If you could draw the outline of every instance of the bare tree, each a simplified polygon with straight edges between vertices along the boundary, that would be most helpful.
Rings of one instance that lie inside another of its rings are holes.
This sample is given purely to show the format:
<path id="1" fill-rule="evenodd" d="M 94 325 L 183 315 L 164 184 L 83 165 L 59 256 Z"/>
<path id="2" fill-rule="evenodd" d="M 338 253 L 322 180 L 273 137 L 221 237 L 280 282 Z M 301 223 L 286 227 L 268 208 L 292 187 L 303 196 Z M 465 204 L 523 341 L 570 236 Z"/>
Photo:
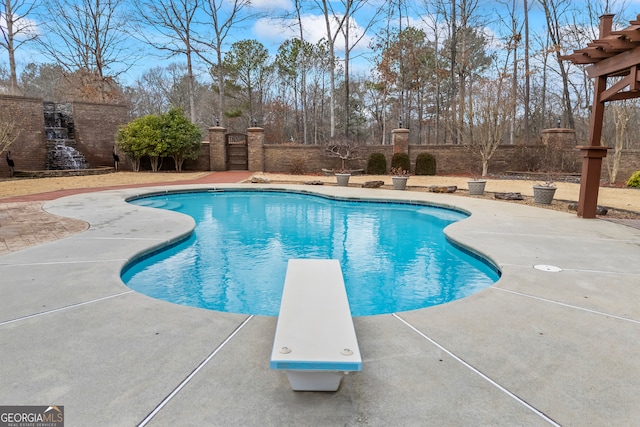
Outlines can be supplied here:
<path id="1" fill-rule="evenodd" d="M 305 145 L 308 143 L 307 102 L 307 80 L 308 56 L 305 46 L 304 33 L 302 23 L 302 0 L 295 0 L 296 13 L 298 24 L 300 44 L 302 48 L 299 52 L 299 59 L 301 63 L 300 71 L 301 83 L 301 95 L 300 93 L 301 100 L 302 114 L 303 136 L 302 140 Z"/>
<path id="2" fill-rule="evenodd" d="M 434 129 L 436 143 L 440 143 L 441 139 L 441 113 L 442 105 L 441 101 L 443 98 L 441 94 L 444 72 L 441 66 L 441 53 L 440 51 L 442 26 L 440 22 L 442 18 L 442 9 L 441 4 L 437 2 L 433 6 L 430 0 L 422 0 L 422 4 L 424 8 L 424 12 L 418 10 L 418 14 L 433 36 L 434 56 L 434 61 L 435 71 L 433 74 L 434 104 L 433 112 L 435 124 Z M 429 140 L 429 134 L 426 139 Z M 434 6 L 432 11 L 430 8 Z"/>
<path id="3" fill-rule="evenodd" d="M 325 146 L 325 156 L 341 159 L 341 171 L 346 171 L 346 161 L 355 160 L 359 157 L 359 152 L 361 147 L 355 139 L 342 136 L 339 137 L 331 138 Z"/>
<path id="4" fill-rule="evenodd" d="M 517 111 L 518 77 L 518 49 L 522 41 L 522 29 L 520 25 L 516 11 L 516 0 L 511 0 L 503 4 L 508 13 L 508 22 L 503 23 L 508 29 L 508 34 L 506 38 L 506 43 L 507 57 L 512 56 L 511 93 L 510 99 L 511 103 L 509 138 L 509 144 L 515 144 L 515 138 Z M 501 19 L 504 21 L 504 17 Z"/>
<path id="5" fill-rule="evenodd" d="M 4 0 L 0 5 L 0 32 L 3 36 L 0 40 L 0 46 L 7 50 L 9 60 L 10 82 L 10 93 L 19 93 L 16 68 L 15 51 L 25 43 L 36 39 L 36 33 L 28 17 L 37 6 L 36 2 L 24 0 Z"/>
<path id="6" fill-rule="evenodd" d="M 570 5 L 570 0 L 538 0 L 544 11 L 545 15 L 548 32 L 548 36 L 552 44 L 552 48 L 557 62 L 558 68 L 562 81 L 562 98 L 566 123 L 569 128 L 575 129 L 575 123 L 570 92 L 570 86 L 568 69 L 569 64 L 561 59 L 563 54 L 562 49 L 563 26 L 561 20 Z"/>
<path id="7" fill-rule="evenodd" d="M 620 166 L 620 162 L 624 145 L 627 138 L 632 109 L 638 103 L 628 100 L 626 101 L 617 101 L 608 105 L 612 114 L 613 123 L 614 127 L 613 138 L 610 137 L 610 133 L 603 133 L 603 139 L 609 140 L 607 145 L 613 145 L 614 149 L 613 156 L 606 156 L 606 162 L 610 183 L 615 183 L 616 181 Z"/>
<path id="8" fill-rule="evenodd" d="M 340 15 L 335 12 L 330 2 L 326 0 L 322 0 L 319 5 L 323 13 L 325 20 L 325 25 L 329 51 L 330 62 L 330 66 L 329 70 L 330 74 L 330 102 L 330 136 L 332 139 L 335 135 L 336 120 L 335 115 L 336 81 L 335 74 L 336 70 L 335 57 L 335 43 L 348 16 L 347 14 Z M 316 5 L 319 2 L 316 0 Z"/>
<path id="9" fill-rule="evenodd" d="M 194 51 L 204 61 L 211 66 L 212 74 L 216 80 L 219 97 L 218 112 L 218 119 L 223 121 L 223 126 L 226 121 L 225 116 L 226 105 L 225 100 L 225 84 L 226 72 L 223 66 L 223 49 L 227 38 L 231 29 L 236 27 L 244 21 L 253 17 L 253 15 L 246 13 L 247 9 L 251 4 L 251 0 L 205 0 L 204 5 L 204 9 L 208 15 L 210 30 L 209 35 L 202 34 L 198 36 L 197 43 L 203 47 Z M 215 56 L 212 60 L 208 55 L 209 50 L 213 50 Z"/>
<path id="10" fill-rule="evenodd" d="M 365 26 L 361 29 L 360 33 L 353 33 L 352 30 L 357 28 L 356 23 L 354 18 L 357 12 L 364 6 L 369 3 L 369 0 L 342 0 L 345 11 L 344 13 L 345 19 L 344 25 L 339 28 L 345 39 L 344 75 L 345 89 L 344 112 L 344 130 L 345 136 L 349 136 L 350 129 L 350 58 L 351 52 L 365 36 L 368 30 L 375 24 L 379 14 L 381 13 L 383 6 L 378 7 L 374 13 L 370 15 Z"/>
<path id="11" fill-rule="evenodd" d="M 203 0 L 146 0 L 148 1 L 135 2 L 138 18 L 143 23 L 157 32 L 152 35 L 145 28 L 138 32 L 142 39 L 155 48 L 166 53 L 169 58 L 178 55 L 184 55 L 187 63 L 187 70 L 189 105 L 189 115 L 192 123 L 196 121 L 194 86 L 193 58 L 194 54 L 194 30 L 195 18 L 202 5 Z"/>
<path id="12" fill-rule="evenodd" d="M 525 81 L 524 102 L 524 122 L 523 124 L 524 140 L 525 145 L 529 143 L 529 138 L 530 98 L 531 83 L 530 78 L 530 59 L 529 52 L 530 44 L 529 21 L 529 11 L 528 0 L 523 0 L 524 20 L 524 30 L 525 34 L 524 47 L 524 67 Z"/>
<path id="13" fill-rule="evenodd" d="M 39 39 L 46 53 L 59 64 L 72 73 L 78 73 L 81 85 L 94 86 L 96 100 L 103 101 L 107 100 L 110 87 L 113 83 L 111 78 L 124 72 L 132 65 L 127 62 L 132 58 L 127 49 L 126 18 L 124 11 L 124 0 L 52 0 L 45 3 L 46 11 L 42 20 L 44 29 L 43 34 Z M 122 65 L 121 69 L 115 71 L 115 65 Z"/>
<path id="14" fill-rule="evenodd" d="M 509 79 L 506 71 L 507 61 L 500 70 L 496 70 L 497 77 L 493 79 L 481 79 L 476 85 L 474 96 L 469 98 L 469 103 L 466 109 L 466 115 L 459 133 L 462 138 L 462 143 L 474 154 L 480 157 L 482 164 L 482 177 L 487 175 L 489 161 L 499 146 L 503 142 L 507 129 L 508 119 L 511 109 L 509 99 Z"/>

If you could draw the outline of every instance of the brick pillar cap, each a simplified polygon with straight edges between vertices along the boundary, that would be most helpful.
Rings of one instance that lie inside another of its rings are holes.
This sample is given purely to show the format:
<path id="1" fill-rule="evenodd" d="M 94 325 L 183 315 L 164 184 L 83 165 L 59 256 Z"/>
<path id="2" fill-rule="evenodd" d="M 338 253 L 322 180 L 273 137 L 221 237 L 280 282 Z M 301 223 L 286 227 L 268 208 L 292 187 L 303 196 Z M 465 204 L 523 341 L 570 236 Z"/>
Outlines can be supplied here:
<path id="1" fill-rule="evenodd" d="M 264 128 L 260 127 L 251 127 L 247 129 L 247 132 L 260 132 L 264 131 Z"/>
<path id="2" fill-rule="evenodd" d="M 410 131 L 409 129 L 401 128 L 396 128 L 398 129 L 394 129 L 390 132 L 395 133 L 409 133 Z"/>
<path id="3" fill-rule="evenodd" d="M 212 126 L 214 127 L 209 127 L 209 131 L 215 131 L 222 132 L 226 131 L 226 128 L 218 126 Z"/>
<path id="4" fill-rule="evenodd" d="M 540 132 L 542 133 L 575 133 L 575 131 L 574 129 L 566 128 L 552 128 L 548 129 L 545 129 Z"/>

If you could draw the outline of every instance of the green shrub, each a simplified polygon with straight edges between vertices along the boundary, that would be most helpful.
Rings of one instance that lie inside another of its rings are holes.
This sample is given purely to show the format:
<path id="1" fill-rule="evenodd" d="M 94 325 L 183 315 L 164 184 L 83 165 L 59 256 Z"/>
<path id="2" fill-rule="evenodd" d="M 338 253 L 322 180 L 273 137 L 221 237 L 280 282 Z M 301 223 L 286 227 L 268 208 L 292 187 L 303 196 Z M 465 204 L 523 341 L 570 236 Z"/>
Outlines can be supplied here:
<path id="1" fill-rule="evenodd" d="M 636 171 L 629 179 L 626 183 L 626 186 L 630 187 L 639 188 L 640 188 L 640 171 Z"/>
<path id="2" fill-rule="evenodd" d="M 116 138 L 117 146 L 132 160 L 134 170 L 138 171 L 141 157 L 149 156 L 152 171 L 156 172 L 160 169 L 163 157 L 173 157 L 176 169 L 180 173 L 184 159 L 197 159 L 201 149 L 201 133 L 198 127 L 190 122 L 184 115 L 182 110 L 175 108 L 166 113 L 158 115 L 148 115 L 138 118 L 119 128 Z"/>
<path id="3" fill-rule="evenodd" d="M 368 159 L 367 168 L 367 174 L 374 175 L 381 175 L 386 174 L 387 164 L 385 155 L 381 153 L 372 153 Z"/>
<path id="4" fill-rule="evenodd" d="M 436 175 L 436 159 L 432 154 L 424 152 L 426 153 L 420 153 L 416 158 L 415 171 L 415 175 Z"/>
<path id="5" fill-rule="evenodd" d="M 408 154 L 404 153 L 395 153 L 392 158 L 391 165 L 391 169 L 401 168 L 402 169 L 406 171 L 410 171 L 410 160 Z"/>

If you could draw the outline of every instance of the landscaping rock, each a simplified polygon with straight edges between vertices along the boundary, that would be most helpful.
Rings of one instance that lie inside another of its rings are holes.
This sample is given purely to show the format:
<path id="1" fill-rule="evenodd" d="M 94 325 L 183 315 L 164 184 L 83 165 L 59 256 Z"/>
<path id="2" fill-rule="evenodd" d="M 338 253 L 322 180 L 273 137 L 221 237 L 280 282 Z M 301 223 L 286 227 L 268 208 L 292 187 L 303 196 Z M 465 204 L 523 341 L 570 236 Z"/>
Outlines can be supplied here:
<path id="1" fill-rule="evenodd" d="M 384 185 L 384 181 L 378 180 L 376 181 L 369 181 L 365 182 L 362 184 L 362 188 L 378 188 Z"/>
<path id="2" fill-rule="evenodd" d="M 308 181 L 303 184 L 307 185 L 324 185 L 324 182 L 319 180 L 315 180 L 313 181 Z"/>
<path id="3" fill-rule="evenodd" d="M 521 193 L 517 192 L 508 192 L 506 193 L 495 193 L 494 196 L 495 199 L 508 200 L 523 200 L 523 197 Z"/>
<path id="4" fill-rule="evenodd" d="M 428 192 L 440 193 L 453 193 L 457 190 L 457 186 L 440 186 L 435 185 L 428 187 Z"/>
<path id="5" fill-rule="evenodd" d="M 255 176 L 251 178 L 250 182 L 253 183 L 258 183 L 267 184 L 271 182 L 267 179 L 262 177 L 257 177 Z"/>
<path id="6" fill-rule="evenodd" d="M 602 206 L 597 206 L 596 211 L 596 215 L 600 215 L 602 216 L 607 215 L 609 209 Z M 578 209 L 578 203 L 574 202 L 567 204 L 567 209 L 571 211 L 577 211 Z"/>

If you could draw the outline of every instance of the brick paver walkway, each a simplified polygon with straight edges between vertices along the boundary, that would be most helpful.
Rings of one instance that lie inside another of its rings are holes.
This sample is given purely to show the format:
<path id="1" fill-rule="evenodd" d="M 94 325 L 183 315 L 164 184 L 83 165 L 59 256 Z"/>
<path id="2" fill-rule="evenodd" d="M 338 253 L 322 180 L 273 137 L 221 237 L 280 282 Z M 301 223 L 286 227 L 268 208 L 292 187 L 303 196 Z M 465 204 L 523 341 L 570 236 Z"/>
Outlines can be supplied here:
<path id="1" fill-rule="evenodd" d="M 88 224 L 83 221 L 52 215 L 42 210 L 43 202 L 11 202 L 9 203 L 0 203 L 0 255 L 13 251 L 65 237 L 88 229 Z"/>

